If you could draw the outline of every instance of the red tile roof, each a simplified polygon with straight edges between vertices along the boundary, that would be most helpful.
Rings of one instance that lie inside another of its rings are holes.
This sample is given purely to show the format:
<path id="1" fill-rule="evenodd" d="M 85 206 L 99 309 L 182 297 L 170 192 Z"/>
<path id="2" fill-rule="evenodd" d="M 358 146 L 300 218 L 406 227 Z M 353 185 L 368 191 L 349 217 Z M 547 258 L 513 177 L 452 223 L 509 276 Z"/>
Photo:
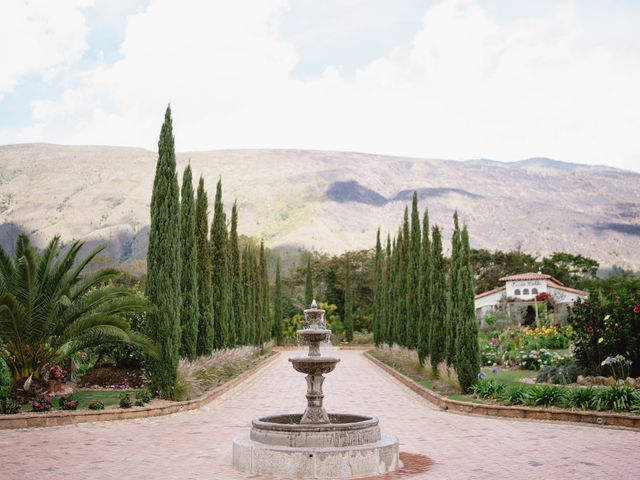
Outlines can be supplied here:
<path id="1" fill-rule="evenodd" d="M 506 289 L 505 285 L 501 287 L 488 291 L 484 292 L 475 296 L 474 298 L 477 299 L 485 297 L 492 294 Z"/>
<path id="2" fill-rule="evenodd" d="M 564 285 L 553 282 L 549 282 L 548 285 L 549 288 L 553 288 L 571 293 L 578 294 L 576 295 L 588 296 L 589 294 L 588 292 L 564 286 Z"/>
<path id="3" fill-rule="evenodd" d="M 501 281 L 514 281 L 537 280 L 551 280 L 558 285 L 564 286 L 561 282 L 550 275 L 540 273 L 530 272 L 525 273 L 513 275 L 503 277 L 498 280 Z"/>

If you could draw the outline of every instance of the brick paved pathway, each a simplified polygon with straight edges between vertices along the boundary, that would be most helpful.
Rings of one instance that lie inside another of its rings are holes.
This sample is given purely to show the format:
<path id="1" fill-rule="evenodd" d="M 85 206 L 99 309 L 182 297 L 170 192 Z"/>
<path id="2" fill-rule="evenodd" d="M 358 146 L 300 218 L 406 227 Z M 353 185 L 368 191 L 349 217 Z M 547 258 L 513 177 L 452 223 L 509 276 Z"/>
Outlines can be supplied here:
<path id="1" fill-rule="evenodd" d="M 365 359 L 359 351 L 335 351 L 343 360 L 325 382 L 327 410 L 378 415 L 383 431 L 397 435 L 401 443 L 399 450 L 428 456 L 434 463 L 429 471 L 409 477 L 417 479 L 640 479 L 640 432 L 565 424 L 521 421 L 460 415 L 439 411 Z M 230 466 L 231 441 L 234 436 L 248 432 L 250 420 L 254 415 L 303 410 L 306 385 L 302 375 L 293 371 L 287 359 L 294 352 L 283 352 L 278 360 L 257 375 L 200 410 L 147 419 L 8 431 L 0 431 L 0 480 L 187 479 L 232 479 L 255 478 L 236 473 Z"/>

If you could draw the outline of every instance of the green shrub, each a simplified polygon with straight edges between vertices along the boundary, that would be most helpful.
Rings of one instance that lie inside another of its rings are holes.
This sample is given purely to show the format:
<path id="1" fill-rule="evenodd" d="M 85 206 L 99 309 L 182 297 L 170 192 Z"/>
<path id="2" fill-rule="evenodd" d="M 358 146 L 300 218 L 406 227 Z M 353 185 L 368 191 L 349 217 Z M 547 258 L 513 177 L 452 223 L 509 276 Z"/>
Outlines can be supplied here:
<path id="1" fill-rule="evenodd" d="M 593 408 L 597 410 L 608 410 L 625 411 L 630 410 L 633 404 L 640 399 L 640 392 L 636 391 L 632 388 L 626 385 L 623 386 L 614 385 L 600 389 L 597 393 L 592 404 Z"/>
<path id="2" fill-rule="evenodd" d="M 1 397 L 0 400 L 0 414 L 15 414 L 19 412 L 21 408 L 20 404 L 12 398 L 5 397 Z"/>
<path id="3" fill-rule="evenodd" d="M 531 406 L 540 406 L 547 407 L 555 405 L 556 406 L 560 406 L 564 404 L 565 388 L 549 385 L 540 386 L 536 385 L 529 389 L 524 396 L 524 404 Z"/>
<path id="4" fill-rule="evenodd" d="M 571 388 L 567 389 L 565 397 L 565 406 L 570 407 L 568 408 L 590 409 L 592 406 L 597 393 L 594 388 L 590 387 L 585 388 Z"/>
<path id="5" fill-rule="evenodd" d="M 105 407 L 104 403 L 100 401 L 91 401 L 88 405 L 88 409 L 93 410 L 103 410 Z"/>
<path id="6" fill-rule="evenodd" d="M 79 402 L 71 395 L 67 395 L 69 396 L 63 396 L 59 397 L 58 402 L 59 407 L 63 410 L 76 410 Z"/>
<path id="7" fill-rule="evenodd" d="M 601 283 L 603 287 L 590 289 L 588 300 L 577 300 L 570 310 L 568 321 L 573 327 L 571 339 L 577 361 L 591 372 L 605 376 L 614 373 L 612 366 L 603 362 L 607 357 L 614 358 L 622 354 L 630 363 L 631 377 L 640 377 L 640 278 L 630 278 Z"/>
<path id="8" fill-rule="evenodd" d="M 138 391 L 135 396 L 136 400 L 142 402 L 143 404 L 148 403 L 152 400 L 153 396 L 153 395 L 150 391 L 145 389 L 145 390 Z"/>
<path id="9" fill-rule="evenodd" d="M 584 370 L 579 367 L 575 362 L 569 362 L 569 363 L 557 365 L 546 365 L 541 368 L 536 378 L 536 383 L 568 384 L 576 382 L 578 375 L 584 373 Z"/>
<path id="10" fill-rule="evenodd" d="M 130 408 L 134 405 L 133 404 L 131 397 L 129 393 L 125 393 L 120 396 L 120 399 L 119 404 L 120 408 Z"/>
<path id="11" fill-rule="evenodd" d="M 543 366 L 554 365 L 561 362 L 565 359 L 560 355 L 554 352 L 551 352 L 545 349 L 540 349 L 538 350 L 524 351 L 520 352 L 518 363 L 522 368 L 532 370 L 538 370 Z"/>
<path id="12" fill-rule="evenodd" d="M 472 386 L 471 390 L 474 395 L 479 398 L 485 399 L 486 398 L 495 398 L 501 394 L 506 388 L 506 384 L 498 382 L 493 379 L 482 379 L 477 382 Z"/>
<path id="13" fill-rule="evenodd" d="M 497 397 L 499 401 L 507 404 L 508 405 L 513 405 L 522 404 L 524 401 L 524 397 L 528 388 L 523 385 L 511 385 L 502 391 Z"/>

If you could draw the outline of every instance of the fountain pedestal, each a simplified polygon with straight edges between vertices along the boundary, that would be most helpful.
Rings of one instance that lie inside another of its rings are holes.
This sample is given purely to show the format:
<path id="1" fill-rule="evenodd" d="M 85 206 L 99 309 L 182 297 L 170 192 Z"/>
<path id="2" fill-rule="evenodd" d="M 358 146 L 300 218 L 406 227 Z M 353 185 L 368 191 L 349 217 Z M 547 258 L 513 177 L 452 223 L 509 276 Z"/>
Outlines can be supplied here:
<path id="1" fill-rule="evenodd" d="M 298 340 L 309 345 L 308 356 L 289 358 L 296 371 L 306 374 L 307 388 L 307 406 L 303 414 L 290 414 L 261 417 L 253 419 L 250 435 L 235 438 L 233 442 L 233 464 L 236 469 L 250 473 L 302 479 L 332 479 L 353 478 L 384 474 L 397 470 L 399 462 L 398 441 L 395 436 L 381 434 L 376 417 L 357 415 L 327 413 L 323 406 L 323 390 L 324 375 L 333 371 L 340 358 L 321 356 L 319 344 L 330 339 L 331 331 L 324 328 L 324 310 L 318 308 L 314 301 L 310 309 L 304 311 L 309 327 L 297 332 Z"/>

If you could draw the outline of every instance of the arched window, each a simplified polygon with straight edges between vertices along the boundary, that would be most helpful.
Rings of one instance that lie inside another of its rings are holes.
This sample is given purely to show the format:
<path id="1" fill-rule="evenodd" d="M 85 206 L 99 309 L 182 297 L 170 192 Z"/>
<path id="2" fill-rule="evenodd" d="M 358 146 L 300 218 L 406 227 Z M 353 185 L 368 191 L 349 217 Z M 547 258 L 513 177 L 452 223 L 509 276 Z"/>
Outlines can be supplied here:
<path id="1" fill-rule="evenodd" d="M 521 295 L 521 293 L 520 289 L 515 289 L 514 292 L 515 295 Z"/>
<path id="2" fill-rule="evenodd" d="M 539 293 L 537 288 L 532 288 L 531 293 L 533 294 L 537 294 Z"/>
<path id="3" fill-rule="evenodd" d="M 529 289 L 527 288 L 526 287 L 523 291 L 523 295 L 529 295 Z"/>

